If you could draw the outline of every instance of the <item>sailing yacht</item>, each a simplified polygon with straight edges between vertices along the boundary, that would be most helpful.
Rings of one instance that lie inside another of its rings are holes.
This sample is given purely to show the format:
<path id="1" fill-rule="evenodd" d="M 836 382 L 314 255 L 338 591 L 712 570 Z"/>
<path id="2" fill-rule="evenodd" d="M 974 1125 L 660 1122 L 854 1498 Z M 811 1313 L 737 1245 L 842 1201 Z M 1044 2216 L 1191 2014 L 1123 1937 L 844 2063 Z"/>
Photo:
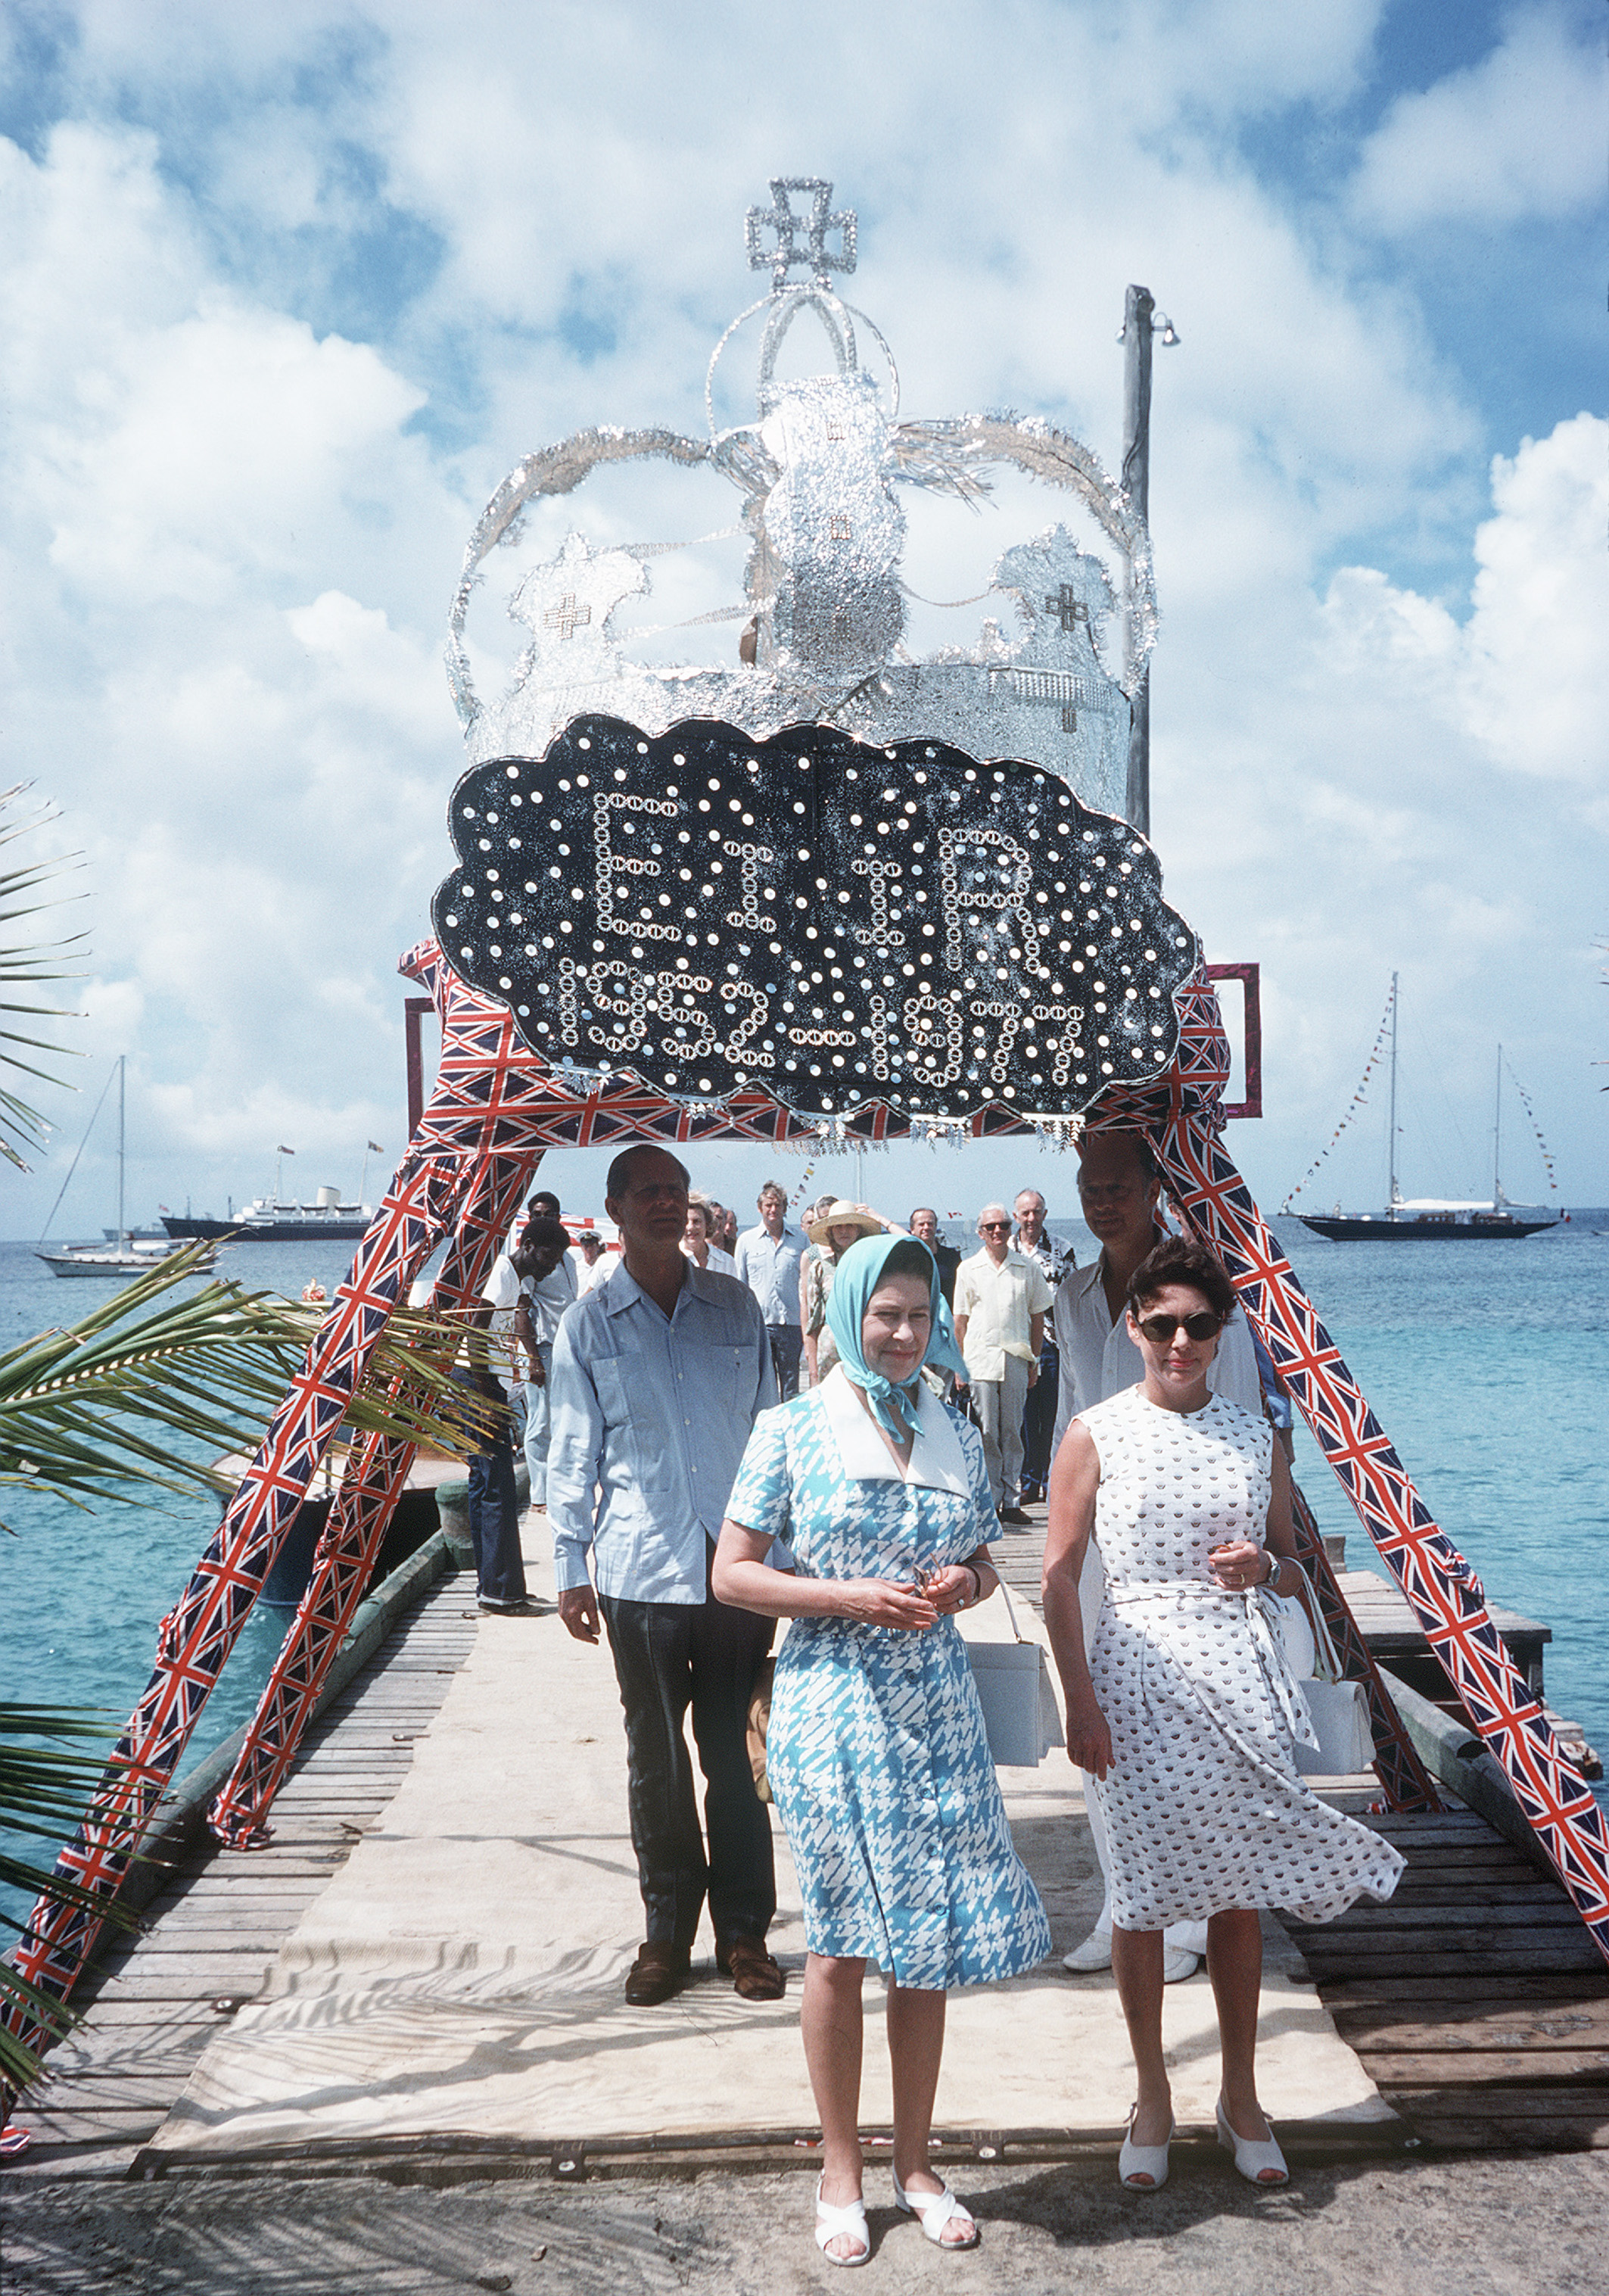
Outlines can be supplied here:
<path id="1" fill-rule="evenodd" d="M 1503 1055 L 1498 1046 L 1492 1194 L 1491 1200 L 1404 1199 L 1400 1190 L 1397 1170 L 1398 975 L 1392 976 L 1388 1203 L 1379 1213 L 1344 1213 L 1297 1215 L 1311 1231 L 1334 1241 L 1466 1241 L 1521 1238 L 1557 1226 L 1557 1218 L 1533 1206 L 1511 1204 L 1501 1187 L 1500 1172 Z"/>
<path id="2" fill-rule="evenodd" d="M 102 1245 L 66 1245 L 51 1251 L 38 1247 L 35 1254 L 58 1277 L 118 1279 L 143 1273 L 182 1248 L 165 1237 L 151 1238 L 147 1231 L 136 1234 L 127 1227 L 125 1218 L 126 1111 L 126 1057 L 118 1061 L 118 1226 L 116 1231 L 106 1231 L 108 1241 Z M 86 1143 L 99 1110 L 99 1103 L 78 1152 Z M 197 1267 L 212 1265 L 210 1255 Z"/>

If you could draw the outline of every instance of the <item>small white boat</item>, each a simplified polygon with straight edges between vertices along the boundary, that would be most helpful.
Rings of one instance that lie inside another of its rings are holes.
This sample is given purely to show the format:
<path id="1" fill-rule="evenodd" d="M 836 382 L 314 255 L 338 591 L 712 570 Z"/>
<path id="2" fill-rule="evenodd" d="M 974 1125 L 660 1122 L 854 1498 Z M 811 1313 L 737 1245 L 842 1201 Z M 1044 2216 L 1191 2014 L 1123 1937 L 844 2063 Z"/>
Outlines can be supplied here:
<path id="1" fill-rule="evenodd" d="M 108 1240 L 101 1244 L 64 1245 L 53 1250 L 37 1247 L 35 1254 L 57 1277 L 119 1279 L 141 1275 L 184 1248 L 159 1231 L 128 1229 L 124 1220 L 124 1185 L 126 1157 L 126 1056 L 119 1056 L 117 1071 L 118 1086 L 118 1227 L 102 1232 Z M 78 1152 L 81 1156 L 102 1103 L 98 1103 Z M 216 1253 L 209 1253 L 198 1267 L 213 1266 Z M 72 1177 L 71 1169 L 57 1200 L 57 1208 Z"/>
<path id="2" fill-rule="evenodd" d="M 35 1254 L 57 1277 L 116 1278 L 144 1273 L 186 1247 L 168 1241 L 126 1240 L 101 1245 L 67 1245 L 54 1251 L 39 1250 Z M 206 1268 L 216 1264 L 216 1253 L 210 1253 L 196 1266 Z"/>

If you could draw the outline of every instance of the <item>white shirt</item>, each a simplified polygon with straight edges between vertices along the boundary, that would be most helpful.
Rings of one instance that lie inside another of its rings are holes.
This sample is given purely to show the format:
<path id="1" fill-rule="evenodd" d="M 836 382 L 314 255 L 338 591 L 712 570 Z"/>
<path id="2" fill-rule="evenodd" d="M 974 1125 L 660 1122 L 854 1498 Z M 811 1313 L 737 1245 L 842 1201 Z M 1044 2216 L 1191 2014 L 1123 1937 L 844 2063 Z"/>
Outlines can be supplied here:
<path id="1" fill-rule="evenodd" d="M 508 1253 L 498 1254 L 483 1289 L 482 1299 L 494 1309 L 488 1327 L 491 1340 L 490 1358 L 495 1373 L 505 1384 L 524 1376 L 523 1359 L 514 1344 L 514 1312 L 522 1287 Z"/>
<path id="2" fill-rule="evenodd" d="M 527 1278 L 520 1287 L 527 1298 L 531 1323 L 539 1343 L 551 1344 L 565 1310 L 576 1300 L 578 1289 L 575 1265 L 568 1250 L 554 1269 L 538 1283 Z"/>
<path id="3" fill-rule="evenodd" d="M 589 1265 L 579 1248 L 573 1247 L 568 1256 L 575 1277 L 576 1298 L 584 1297 L 600 1282 L 607 1277 L 612 1266 L 616 1265 L 618 1255 L 605 1249 L 600 1250 L 596 1259 Z"/>
<path id="4" fill-rule="evenodd" d="M 706 1271 L 736 1277 L 738 1272 L 734 1257 L 712 1244 L 706 1247 Z M 684 1241 L 682 1246 L 684 1255 L 695 1265 L 698 1264 L 690 1245 Z"/>
<path id="5" fill-rule="evenodd" d="M 972 1380 L 1003 1381 L 1007 1356 L 1029 1363 L 1037 1359 L 1032 1344 L 1031 1318 L 1051 1310 L 1053 1292 L 1036 1260 L 1009 1250 L 998 1265 L 984 1249 L 962 1262 L 957 1271 L 953 1304 L 955 1320 L 968 1319 L 961 1349 Z"/>
<path id="6" fill-rule="evenodd" d="M 1088 1267 L 1071 1271 L 1055 1292 L 1053 1331 L 1060 1356 L 1058 1398 L 1052 1455 L 1058 1447 L 1072 1419 L 1085 1408 L 1142 1381 L 1146 1373 L 1142 1355 L 1128 1335 L 1125 1315 L 1111 1317 L 1102 1276 L 1102 1255 Z M 1244 1313 L 1237 1313 L 1221 1333 L 1217 1353 L 1206 1374 L 1209 1390 L 1262 1415 L 1262 1389 L 1251 1335 Z"/>

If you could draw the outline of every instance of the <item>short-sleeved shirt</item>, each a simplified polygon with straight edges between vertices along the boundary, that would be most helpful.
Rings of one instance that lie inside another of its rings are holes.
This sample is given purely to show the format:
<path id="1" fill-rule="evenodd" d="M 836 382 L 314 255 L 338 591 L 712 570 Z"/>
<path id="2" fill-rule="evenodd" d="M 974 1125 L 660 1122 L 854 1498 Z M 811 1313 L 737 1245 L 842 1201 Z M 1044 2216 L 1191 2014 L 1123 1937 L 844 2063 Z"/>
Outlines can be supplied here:
<path id="1" fill-rule="evenodd" d="M 553 1349 L 550 1383 L 551 1417 L 546 1496 L 559 1592 L 586 1586 L 590 1553 L 599 1595 L 646 1603 L 702 1604 L 706 1598 L 708 1543 L 716 1537 L 755 1415 L 777 1400 L 769 1341 L 753 1294 L 734 1280 L 688 1266 L 670 1317 L 639 1286 L 623 1262 L 564 1316 Z"/>
<path id="2" fill-rule="evenodd" d="M 747 1284 L 760 1306 L 764 1321 L 770 1325 L 797 1324 L 800 1317 L 800 1266 L 811 1245 L 802 1230 L 786 1222 L 780 1237 L 773 1239 L 762 1223 L 739 1235 L 734 1257 L 738 1279 Z"/>
<path id="3" fill-rule="evenodd" d="M 1054 1296 L 1036 1260 L 1009 1250 L 999 1265 L 984 1250 L 961 1262 L 957 1273 L 953 1305 L 955 1319 L 968 1319 L 961 1349 L 972 1380 L 1002 1381 L 1008 1356 L 1030 1363 L 1036 1358 L 1032 1341 L 1032 1317 L 1050 1312 Z"/>
<path id="4" fill-rule="evenodd" d="M 1114 1319 L 1107 1301 L 1101 1257 L 1086 1267 L 1070 1272 L 1056 1292 L 1052 1324 L 1059 1353 L 1059 1382 L 1053 1453 L 1074 1416 L 1143 1380 L 1146 1367 L 1139 1349 L 1129 1338 L 1123 1314 Z M 1244 1314 L 1237 1314 L 1221 1334 L 1217 1353 L 1206 1374 L 1210 1390 L 1261 1415 L 1262 1389 L 1250 1332 Z"/>

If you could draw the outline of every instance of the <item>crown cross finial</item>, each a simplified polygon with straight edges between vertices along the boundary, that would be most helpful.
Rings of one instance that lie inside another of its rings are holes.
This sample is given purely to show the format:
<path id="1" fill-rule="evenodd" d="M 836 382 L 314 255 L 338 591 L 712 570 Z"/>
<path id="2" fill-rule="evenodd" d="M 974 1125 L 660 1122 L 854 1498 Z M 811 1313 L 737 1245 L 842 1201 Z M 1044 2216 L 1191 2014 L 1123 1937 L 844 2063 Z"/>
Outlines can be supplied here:
<path id="1" fill-rule="evenodd" d="M 772 269 L 773 293 L 787 287 L 793 266 L 808 266 L 817 288 L 827 289 L 831 273 L 853 274 L 856 264 L 856 215 L 851 208 L 831 212 L 832 182 L 817 178 L 770 178 L 772 206 L 750 208 L 746 219 L 746 239 L 750 269 Z M 795 192 L 811 193 L 812 206 L 808 218 L 793 213 L 788 195 Z M 761 236 L 767 226 L 775 233 L 775 245 L 767 250 Z M 837 253 L 827 247 L 828 234 L 836 231 L 841 235 Z M 805 244 L 797 244 L 799 234 L 805 234 Z"/>

